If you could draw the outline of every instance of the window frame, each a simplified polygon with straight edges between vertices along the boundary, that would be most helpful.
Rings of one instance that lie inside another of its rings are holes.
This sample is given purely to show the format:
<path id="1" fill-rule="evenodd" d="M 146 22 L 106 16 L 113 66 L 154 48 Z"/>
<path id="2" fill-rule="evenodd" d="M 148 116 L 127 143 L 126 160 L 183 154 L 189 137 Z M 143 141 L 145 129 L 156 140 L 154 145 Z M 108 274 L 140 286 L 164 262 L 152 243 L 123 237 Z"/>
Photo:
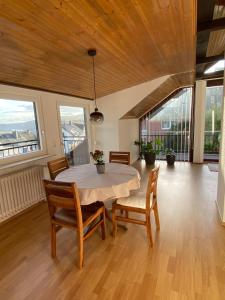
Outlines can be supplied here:
<path id="1" fill-rule="evenodd" d="M 172 122 L 170 121 L 161 120 L 161 130 L 170 130 L 171 128 Z M 170 126 L 169 124 L 169 127 L 164 127 L 162 126 L 163 122 L 169 122 Z"/>
<path id="2" fill-rule="evenodd" d="M 22 101 L 33 102 L 35 106 L 35 112 L 37 127 L 40 146 L 41 149 L 39 150 L 27 153 L 9 156 L 8 157 L 0 158 L 0 167 L 3 166 L 13 163 L 15 163 L 32 159 L 32 158 L 36 158 L 47 154 L 46 140 L 45 133 L 44 122 L 43 118 L 42 107 L 41 98 L 37 96 L 33 96 L 24 94 L 10 93 L 0 92 L 0 98 L 6 100 Z"/>
<path id="3" fill-rule="evenodd" d="M 81 102 L 80 103 L 80 99 L 75 99 L 77 100 L 71 99 L 73 100 L 66 99 L 64 100 L 58 100 L 57 103 L 57 114 L 58 122 L 59 136 L 61 148 L 61 155 L 65 155 L 64 150 L 64 146 L 61 125 L 60 106 L 79 107 L 84 109 L 84 114 L 86 126 L 86 136 L 88 140 L 88 144 L 89 150 L 93 148 L 92 132 L 91 124 L 89 119 L 88 116 L 90 115 L 90 111 L 91 107 L 90 108 L 90 103 L 85 104 Z"/>

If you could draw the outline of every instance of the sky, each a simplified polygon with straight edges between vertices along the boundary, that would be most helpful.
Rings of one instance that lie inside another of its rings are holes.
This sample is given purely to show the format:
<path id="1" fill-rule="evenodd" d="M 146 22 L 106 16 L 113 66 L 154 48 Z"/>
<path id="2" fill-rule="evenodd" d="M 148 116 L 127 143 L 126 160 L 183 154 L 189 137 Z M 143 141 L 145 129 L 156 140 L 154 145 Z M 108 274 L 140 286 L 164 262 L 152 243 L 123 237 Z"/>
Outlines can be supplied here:
<path id="1" fill-rule="evenodd" d="M 34 114 L 33 102 L 29 101 L 23 101 L 9 100 L 1 99 L 0 97 L 0 124 L 19 123 L 21 123 L 34 120 L 35 119 Z"/>
<path id="2" fill-rule="evenodd" d="M 3 99 L 0 98 L 0 124 L 22 123 L 29 121 L 33 121 L 35 120 L 34 111 L 34 106 L 33 102 L 29 101 L 19 101 L 15 100 Z M 72 121 L 75 117 L 76 120 L 79 115 L 79 119 L 83 120 L 83 108 L 81 107 L 76 107 L 60 106 L 60 113 L 62 120 L 70 119 L 70 117 Z"/>
<path id="3" fill-rule="evenodd" d="M 84 109 L 81 107 L 74 107 L 64 106 L 60 106 L 60 115 L 62 120 L 66 120 L 71 119 L 71 120 L 76 119 L 79 115 L 79 119 L 82 120 L 84 119 Z"/>

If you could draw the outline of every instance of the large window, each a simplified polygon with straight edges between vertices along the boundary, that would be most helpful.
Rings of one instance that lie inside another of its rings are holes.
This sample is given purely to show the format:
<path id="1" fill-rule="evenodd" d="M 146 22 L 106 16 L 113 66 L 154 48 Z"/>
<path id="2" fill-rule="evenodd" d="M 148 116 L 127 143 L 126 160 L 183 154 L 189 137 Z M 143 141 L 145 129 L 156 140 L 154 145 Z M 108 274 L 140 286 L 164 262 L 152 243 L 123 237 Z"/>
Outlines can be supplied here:
<path id="1" fill-rule="evenodd" d="M 0 98 L 0 159 L 3 159 L 9 157 L 26 154 L 37 151 L 41 149 L 39 135 L 36 112 L 36 107 L 34 102 L 30 101 L 25 101 L 5 99 Z"/>
<path id="2" fill-rule="evenodd" d="M 206 103 L 205 120 L 205 124 L 204 147 L 204 160 L 218 160 L 219 156 L 219 150 L 221 134 L 221 126 L 222 108 L 223 90 L 223 86 L 213 86 L 211 87 L 207 87 L 206 92 Z"/>
<path id="3" fill-rule="evenodd" d="M 178 160 L 185 161 L 189 160 L 190 136 L 190 122 L 191 114 L 192 92 L 192 88 L 185 88 L 167 102 L 163 104 L 155 110 L 151 111 L 141 118 L 140 123 L 140 139 L 145 143 L 152 141 L 154 146 L 158 148 L 156 140 L 161 140 L 160 152 L 161 154 L 156 158 L 161 159 L 166 158 L 163 154 L 166 148 L 172 149 L 176 154 L 176 159 Z"/>

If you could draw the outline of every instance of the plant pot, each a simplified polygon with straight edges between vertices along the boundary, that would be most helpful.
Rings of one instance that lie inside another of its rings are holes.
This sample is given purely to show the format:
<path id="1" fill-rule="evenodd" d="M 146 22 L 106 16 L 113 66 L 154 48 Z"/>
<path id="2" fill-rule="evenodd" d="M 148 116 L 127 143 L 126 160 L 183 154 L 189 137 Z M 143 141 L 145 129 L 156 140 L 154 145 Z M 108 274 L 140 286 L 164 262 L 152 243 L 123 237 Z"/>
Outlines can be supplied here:
<path id="1" fill-rule="evenodd" d="M 166 157 L 167 163 L 169 166 L 173 166 L 175 161 L 175 157 L 176 158 L 174 154 L 167 154 Z"/>
<path id="2" fill-rule="evenodd" d="M 153 152 L 145 152 L 144 155 L 145 161 L 147 165 L 154 165 L 156 158 L 156 154 Z"/>
<path id="3" fill-rule="evenodd" d="M 100 174 L 104 174 L 105 172 L 105 164 L 96 164 L 97 173 Z"/>

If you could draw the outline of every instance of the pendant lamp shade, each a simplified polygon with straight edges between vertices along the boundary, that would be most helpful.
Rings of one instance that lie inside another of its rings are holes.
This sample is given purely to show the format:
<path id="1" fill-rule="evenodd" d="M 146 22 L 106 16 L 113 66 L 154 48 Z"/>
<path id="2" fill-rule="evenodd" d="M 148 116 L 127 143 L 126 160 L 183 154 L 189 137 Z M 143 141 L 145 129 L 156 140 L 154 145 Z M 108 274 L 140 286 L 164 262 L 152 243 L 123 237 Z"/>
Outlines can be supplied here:
<path id="1" fill-rule="evenodd" d="M 95 111 L 90 114 L 90 122 L 93 124 L 102 124 L 104 120 L 104 115 L 100 112 L 98 110 L 96 102 L 96 93 L 95 76 L 95 65 L 94 58 L 96 55 L 96 49 L 90 49 L 88 50 L 88 54 L 91 58 L 92 56 L 93 68 L 93 87 L 94 95 L 95 107 Z"/>
<path id="2" fill-rule="evenodd" d="M 95 108 L 95 111 L 90 114 L 90 119 L 91 123 L 100 124 L 102 124 L 104 120 L 104 117 L 102 113 L 98 111 L 98 108 Z"/>

